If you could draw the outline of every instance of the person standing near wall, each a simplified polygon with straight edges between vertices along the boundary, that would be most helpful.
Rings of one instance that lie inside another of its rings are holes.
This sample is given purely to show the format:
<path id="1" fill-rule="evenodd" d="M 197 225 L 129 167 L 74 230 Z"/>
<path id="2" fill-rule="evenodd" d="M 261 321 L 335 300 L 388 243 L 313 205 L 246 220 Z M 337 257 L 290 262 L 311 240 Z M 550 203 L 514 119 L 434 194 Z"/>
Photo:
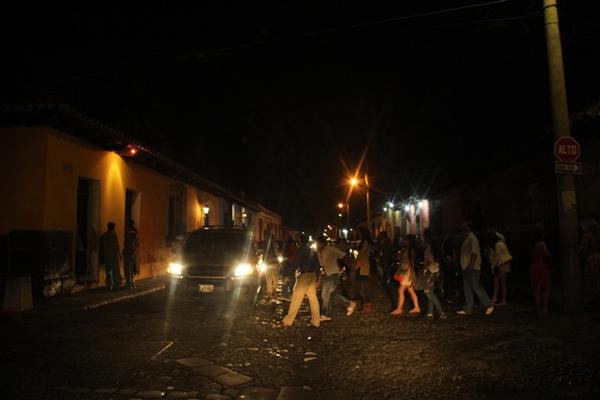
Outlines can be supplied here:
<path id="1" fill-rule="evenodd" d="M 113 290 L 119 287 L 121 279 L 119 269 L 119 262 L 121 258 L 121 254 L 119 250 L 118 238 L 115 231 L 115 223 L 111 222 L 108 222 L 107 227 L 107 231 L 103 233 L 100 239 L 100 247 L 99 251 L 100 263 L 105 265 L 106 279 L 106 286 L 109 290 Z"/>
<path id="2" fill-rule="evenodd" d="M 131 288 L 135 288 L 134 275 L 139 274 L 139 269 L 136 256 L 139 245 L 138 233 L 133 220 L 127 220 L 124 242 L 123 258 L 124 262 L 124 272 L 127 286 Z"/>

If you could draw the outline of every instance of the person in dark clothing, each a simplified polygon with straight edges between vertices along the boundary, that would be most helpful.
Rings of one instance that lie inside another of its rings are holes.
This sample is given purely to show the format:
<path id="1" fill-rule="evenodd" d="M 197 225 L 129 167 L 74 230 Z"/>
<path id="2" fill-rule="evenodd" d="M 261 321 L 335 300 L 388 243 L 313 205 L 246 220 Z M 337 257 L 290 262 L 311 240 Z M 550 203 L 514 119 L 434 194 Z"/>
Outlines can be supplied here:
<path id="1" fill-rule="evenodd" d="M 283 247 L 282 274 L 282 295 L 284 299 L 289 300 L 292 294 L 292 290 L 294 286 L 295 282 L 295 272 L 292 263 L 292 261 L 295 256 L 297 250 L 297 246 L 296 242 L 291 235 L 288 235 Z"/>
<path id="2" fill-rule="evenodd" d="M 136 254 L 139 246 L 138 233 L 133 220 L 128 220 L 127 223 L 124 241 L 123 257 L 124 263 L 124 272 L 127 286 L 131 288 L 135 288 L 134 276 L 139 272 L 137 263 Z"/>
<path id="3" fill-rule="evenodd" d="M 376 251 L 378 260 L 378 271 L 382 288 L 390 303 L 391 308 L 390 311 L 396 308 L 398 302 L 397 295 L 398 286 L 394 284 L 393 276 L 395 272 L 394 257 L 395 251 L 393 243 L 390 241 L 386 231 L 383 231 L 378 234 Z"/>
<path id="4" fill-rule="evenodd" d="M 115 231 L 115 225 L 112 221 L 107 224 L 107 231 L 100 237 L 100 247 L 99 251 L 100 263 L 105 264 L 106 280 L 106 287 L 110 290 L 120 287 L 120 281 L 119 262 L 121 258 L 121 254 L 119 250 L 118 238 Z"/>
<path id="5" fill-rule="evenodd" d="M 320 272 L 320 267 L 317 255 L 308 245 L 308 237 L 303 234 L 299 236 L 300 245 L 292 261 L 292 265 L 298 273 L 292 296 L 291 303 L 287 314 L 282 321 L 281 326 L 285 328 L 290 327 L 293 323 L 299 310 L 301 303 L 306 295 L 309 301 L 311 313 L 311 325 L 318 328 L 320 324 L 320 308 L 316 289 L 317 279 Z"/>

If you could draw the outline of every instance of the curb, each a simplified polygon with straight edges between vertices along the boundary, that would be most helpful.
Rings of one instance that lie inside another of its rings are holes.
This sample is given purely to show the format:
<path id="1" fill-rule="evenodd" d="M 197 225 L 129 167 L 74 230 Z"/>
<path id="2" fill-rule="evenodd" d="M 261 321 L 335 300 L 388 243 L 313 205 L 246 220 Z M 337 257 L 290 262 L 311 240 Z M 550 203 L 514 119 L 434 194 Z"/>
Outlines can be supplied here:
<path id="1" fill-rule="evenodd" d="M 132 299 L 150 294 L 156 292 L 164 290 L 166 287 L 165 285 L 161 285 L 161 286 L 145 290 L 135 293 L 118 297 L 100 302 L 84 306 L 82 309 L 87 310 L 95 309 L 103 306 L 125 301 Z"/>

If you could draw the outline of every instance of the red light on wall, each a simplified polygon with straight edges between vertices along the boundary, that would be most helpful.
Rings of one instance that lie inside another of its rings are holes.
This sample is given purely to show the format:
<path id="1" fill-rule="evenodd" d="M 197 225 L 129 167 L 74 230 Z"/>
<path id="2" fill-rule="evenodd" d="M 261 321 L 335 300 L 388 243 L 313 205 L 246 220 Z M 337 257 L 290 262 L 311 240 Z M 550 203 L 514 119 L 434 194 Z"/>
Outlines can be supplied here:
<path id="1" fill-rule="evenodd" d="M 130 148 L 129 150 L 129 154 L 131 155 L 135 155 L 137 153 L 137 149 L 133 148 Z"/>

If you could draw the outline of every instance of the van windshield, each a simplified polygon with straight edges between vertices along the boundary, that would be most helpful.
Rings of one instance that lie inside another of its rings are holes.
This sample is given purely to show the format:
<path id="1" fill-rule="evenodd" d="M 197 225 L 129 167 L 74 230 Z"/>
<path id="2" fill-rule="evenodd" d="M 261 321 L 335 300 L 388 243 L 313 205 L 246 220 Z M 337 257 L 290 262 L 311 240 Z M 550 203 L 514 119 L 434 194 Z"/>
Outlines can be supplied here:
<path id="1" fill-rule="evenodd" d="M 202 232 L 197 234 L 192 234 L 186 241 L 184 248 L 184 254 L 188 257 L 204 262 L 211 263 L 221 263 L 238 262 L 246 259 L 249 256 L 250 242 L 245 234 L 237 232 Z"/>

